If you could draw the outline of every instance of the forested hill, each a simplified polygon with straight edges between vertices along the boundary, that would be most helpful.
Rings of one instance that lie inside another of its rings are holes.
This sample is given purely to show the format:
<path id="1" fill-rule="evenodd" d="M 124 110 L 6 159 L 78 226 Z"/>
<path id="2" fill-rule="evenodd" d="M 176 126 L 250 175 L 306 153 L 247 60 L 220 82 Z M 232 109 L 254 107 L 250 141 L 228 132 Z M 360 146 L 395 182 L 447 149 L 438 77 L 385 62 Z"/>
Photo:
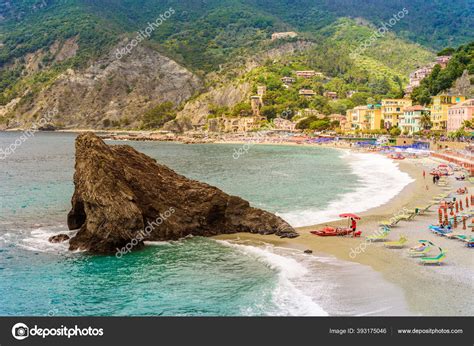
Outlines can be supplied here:
<path id="1" fill-rule="evenodd" d="M 221 0 L 5 0 L 0 2 L 0 125 L 18 117 L 33 117 L 45 107 L 55 102 L 60 103 L 66 99 L 83 101 L 80 109 L 70 101 L 62 106 L 64 113 L 68 113 L 70 123 L 84 123 L 81 114 L 93 113 L 87 124 L 102 123 L 101 114 L 108 112 L 107 117 L 128 124 L 131 118 L 141 116 L 138 112 L 168 100 L 178 107 L 205 88 L 213 88 L 211 76 L 235 71 L 234 66 L 244 66 L 249 57 L 279 46 L 282 42 L 270 42 L 271 33 L 282 31 L 297 31 L 299 39 L 321 47 L 332 45 L 337 48 L 338 59 L 325 61 L 323 52 L 316 50 L 319 62 L 308 65 L 328 71 L 329 77 L 339 77 L 345 80 L 345 88 L 353 87 L 353 74 L 358 73 L 356 86 L 363 82 L 371 93 L 386 90 L 396 96 L 410 71 L 430 61 L 439 48 L 459 45 L 473 40 L 473 7 L 465 0 Z M 400 13 L 405 14 L 389 27 L 390 33 L 372 43 L 370 47 L 350 61 L 342 71 L 337 65 L 348 60 L 351 51 L 373 35 L 378 28 L 389 22 Z M 122 59 L 114 60 L 115 52 L 120 43 L 129 42 L 153 23 L 159 23 L 131 54 Z M 150 66 L 150 61 L 161 62 L 163 66 Z M 384 86 L 374 90 L 369 84 Z"/>
<path id="2" fill-rule="evenodd" d="M 227 58 L 229 52 L 242 47 L 250 46 L 273 31 L 292 29 L 312 34 L 341 17 L 363 18 L 377 27 L 388 21 L 406 7 L 408 14 L 391 28 L 398 36 L 421 44 L 429 48 L 439 49 L 448 46 L 456 46 L 473 40 L 474 12 L 471 2 L 463 0 L 398 0 L 392 1 L 378 0 L 211 0 L 7 0 L 0 3 L 0 40 L 3 44 L 0 53 L 0 64 L 49 44 L 58 38 L 66 39 L 74 35 L 82 34 L 83 48 L 89 54 L 96 54 L 115 40 L 117 34 L 138 31 L 171 7 L 177 12 L 153 34 L 152 39 L 162 44 L 168 50 L 191 66 L 204 70 L 210 70 Z"/>

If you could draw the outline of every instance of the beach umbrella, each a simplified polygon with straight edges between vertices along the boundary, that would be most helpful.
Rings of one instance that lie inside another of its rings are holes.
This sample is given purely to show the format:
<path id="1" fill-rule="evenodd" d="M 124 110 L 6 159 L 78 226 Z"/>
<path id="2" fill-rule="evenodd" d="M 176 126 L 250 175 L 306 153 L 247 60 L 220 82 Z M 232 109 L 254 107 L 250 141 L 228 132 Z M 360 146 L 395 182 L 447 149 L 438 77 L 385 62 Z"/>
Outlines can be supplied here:
<path id="1" fill-rule="evenodd" d="M 438 211 L 439 221 L 439 225 L 442 225 L 443 221 L 442 209 L 440 207 Z"/>
<path id="2" fill-rule="evenodd" d="M 460 212 L 459 211 L 459 206 L 458 201 L 456 201 L 455 206 L 456 213 Z"/>
<path id="3" fill-rule="evenodd" d="M 455 214 L 454 213 L 453 209 L 454 209 L 452 204 L 451 203 L 450 210 L 450 214 L 451 216 Z"/>
<path id="4" fill-rule="evenodd" d="M 447 225 L 449 224 L 448 214 L 447 210 L 445 210 L 445 214 L 444 216 L 445 220 L 444 224 Z"/>
<path id="5" fill-rule="evenodd" d="M 358 220 L 362 219 L 358 216 L 358 215 L 350 213 L 343 213 L 345 214 L 340 214 L 339 217 L 346 218 L 352 218 Z"/>
<path id="6" fill-rule="evenodd" d="M 469 208 L 469 199 L 466 195 L 466 208 Z"/>
<path id="7" fill-rule="evenodd" d="M 453 227 L 456 228 L 457 228 L 457 224 L 458 226 L 457 221 L 457 215 L 454 215 L 453 223 Z"/>
<path id="8" fill-rule="evenodd" d="M 473 205 L 474 203 L 474 195 L 471 195 L 471 205 Z"/>
<path id="9" fill-rule="evenodd" d="M 463 211 L 464 209 L 463 208 L 463 204 L 461 199 L 459 202 L 460 206 L 460 210 Z"/>
<path id="10" fill-rule="evenodd" d="M 467 217 L 465 216 L 462 217 L 463 226 L 463 230 L 466 230 L 466 221 Z"/>

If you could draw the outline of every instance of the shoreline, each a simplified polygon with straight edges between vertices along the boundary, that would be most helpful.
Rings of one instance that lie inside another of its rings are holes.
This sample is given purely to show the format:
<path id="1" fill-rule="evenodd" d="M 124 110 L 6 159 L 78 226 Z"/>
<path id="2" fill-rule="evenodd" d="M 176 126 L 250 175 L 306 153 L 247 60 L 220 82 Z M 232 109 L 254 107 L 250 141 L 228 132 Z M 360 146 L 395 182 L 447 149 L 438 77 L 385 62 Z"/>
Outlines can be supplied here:
<path id="1" fill-rule="evenodd" d="M 319 237 L 311 234 L 310 231 L 323 226 L 345 225 L 346 221 L 337 221 L 296 228 L 300 236 L 294 239 L 281 239 L 273 235 L 267 236 L 241 233 L 230 235 L 220 235 L 213 238 L 231 241 L 238 239 L 257 244 L 263 242 L 282 247 L 286 247 L 302 251 L 311 250 L 315 254 L 324 254 L 333 256 L 340 260 L 358 263 L 369 267 L 382 274 L 384 280 L 394 284 L 403 290 L 406 302 L 414 315 L 440 316 L 445 315 L 453 316 L 472 315 L 474 309 L 458 297 L 469 297 L 473 290 L 472 276 L 474 272 L 472 252 L 459 241 L 434 236 L 428 230 L 428 225 L 437 222 L 436 206 L 431 207 L 429 213 L 416 216 L 414 221 L 402 222 L 390 232 L 389 240 L 397 240 L 401 233 L 409 238 L 408 247 L 400 250 L 386 249 L 382 243 L 367 243 L 365 237 L 375 232 L 380 221 L 388 219 L 404 208 L 410 209 L 427 204 L 435 195 L 446 192 L 443 188 L 432 184 L 430 174 L 423 180 L 422 171 L 430 171 L 421 162 L 409 159 L 399 163 L 400 170 L 410 175 L 415 180 L 406 186 L 400 193 L 383 205 L 372 208 L 360 214 L 362 219 L 357 226 L 363 233 L 361 238 L 341 237 Z M 407 256 L 407 248 L 415 245 L 420 238 L 430 240 L 448 250 L 446 262 L 441 266 L 422 266 L 419 259 Z M 456 182 L 451 176 L 452 192 L 459 186 L 470 184 L 467 182 Z M 356 249 L 363 249 L 360 254 L 354 255 Z M 422 159 L 434 163 L 431 159 Z"/>

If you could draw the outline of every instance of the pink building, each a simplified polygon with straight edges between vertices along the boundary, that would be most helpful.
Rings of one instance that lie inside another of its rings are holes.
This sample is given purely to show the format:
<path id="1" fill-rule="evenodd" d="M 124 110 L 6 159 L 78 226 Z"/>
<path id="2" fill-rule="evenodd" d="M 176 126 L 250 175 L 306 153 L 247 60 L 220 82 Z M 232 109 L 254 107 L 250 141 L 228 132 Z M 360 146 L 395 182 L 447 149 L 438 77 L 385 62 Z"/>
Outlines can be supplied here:
<path id="1" fill-rule="evenodd" d="M 464 121 L 469 120 L 470 122 L 473 118 L 474 108 L 474 99 L 470 99 L 459 103 L 449 108 L 448 111 L 447 132 L 452 132 L 457 130 L 462 127 Z"/>
<path id="2" fill-rule="evenodd" d="M 446 67 L 451 58 L 451 56 L 438 56 L 436 59 L 436 63 L 440 65 L 443 70 Z"/>

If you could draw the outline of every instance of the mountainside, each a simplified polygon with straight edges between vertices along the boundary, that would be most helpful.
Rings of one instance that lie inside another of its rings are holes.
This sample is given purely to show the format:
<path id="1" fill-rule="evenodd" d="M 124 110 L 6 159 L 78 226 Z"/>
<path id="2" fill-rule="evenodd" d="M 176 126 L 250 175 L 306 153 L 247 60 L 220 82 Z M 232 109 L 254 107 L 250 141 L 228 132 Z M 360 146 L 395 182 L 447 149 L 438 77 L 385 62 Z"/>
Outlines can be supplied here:
<path id="1" fill-rule="evenodd" d="M 423 104 L 429 104 L 431 101 L 431 97 L 443 92 L 447 92 L 460 93 L 469 98 L 474 96 L 474 42 L 461 46 L 452 52 L 452 57 L 444 70 L 438 65 L 434 67 L 430 75 L 421 81 L 420 86 L 415 87 L 411 96 L 416 103 Z M 438 54 L 444 54 L 442 51 Z"/>
<path id="2" fill-rule="evenodd" d="M 165 102 L 171 102 L 177 108 L 178 118 L 189 118 L 197 108 L 204 117 L 211 104 L 229 107 L 248 96 L 249 90 L 241 79 L 249 70 L 249 62 L 258 61 L 253 67 L 261 66 L 263 61 L 252 58 L 278 48 L 286 42 L 270 42 L 271 32 L 296 30 L 300 37 L 289 41 L 306 42 L 317 47 L 332 44 L 340 48 L 343 56 L 349 56 L 382 25 L 380 21 L 387 21 L 406 7 L 407 14 L 390 28 L 391 32 L 376 40 L 364 51 L 350 58 L 353 68 L 364 75 L 365 85 L 380 80 L 394 91 L 399 83 L 404 83 L 410 70 L 427 62 L 434 56 L 430 49 L 472 40 L 473 9 L 463 0 L 430 2 L 422 0 L 388 2 L 381 0 L 360 1 L 344 0 L 242 0 L 27 0 L 5 1 L 0 4 L 0 125 L 16 126 L 34 119 L 45 109 L 58 108 L 58 125 L 100 127 L 111 124 L 115 127 L 138 127 L 143 113 Z M 331 77 L 341 77 L 349 87 L 347 71 L 329 67 Z M 306 63 L 310 68 L 324 68 L 324 55 L 318 53 L 313 63 Z M 220 85 L 236 85 L 237 91 L 219 91 Z M 211 92 L 210 102 L 206 96 L 196 98 L 199 92 Z M 222 95 L 234 95 L 222 103 Z M 185 104 L 190 99 L 201 104 Z M 131 45 L 134 39 L 139 41 L 136 47 Z M 330 58 L 325 64 L 334 65 Z M 119 52 L 118 47 L 129 47 Z M 351 20 L 340 17 L 355 17 Z"/>

